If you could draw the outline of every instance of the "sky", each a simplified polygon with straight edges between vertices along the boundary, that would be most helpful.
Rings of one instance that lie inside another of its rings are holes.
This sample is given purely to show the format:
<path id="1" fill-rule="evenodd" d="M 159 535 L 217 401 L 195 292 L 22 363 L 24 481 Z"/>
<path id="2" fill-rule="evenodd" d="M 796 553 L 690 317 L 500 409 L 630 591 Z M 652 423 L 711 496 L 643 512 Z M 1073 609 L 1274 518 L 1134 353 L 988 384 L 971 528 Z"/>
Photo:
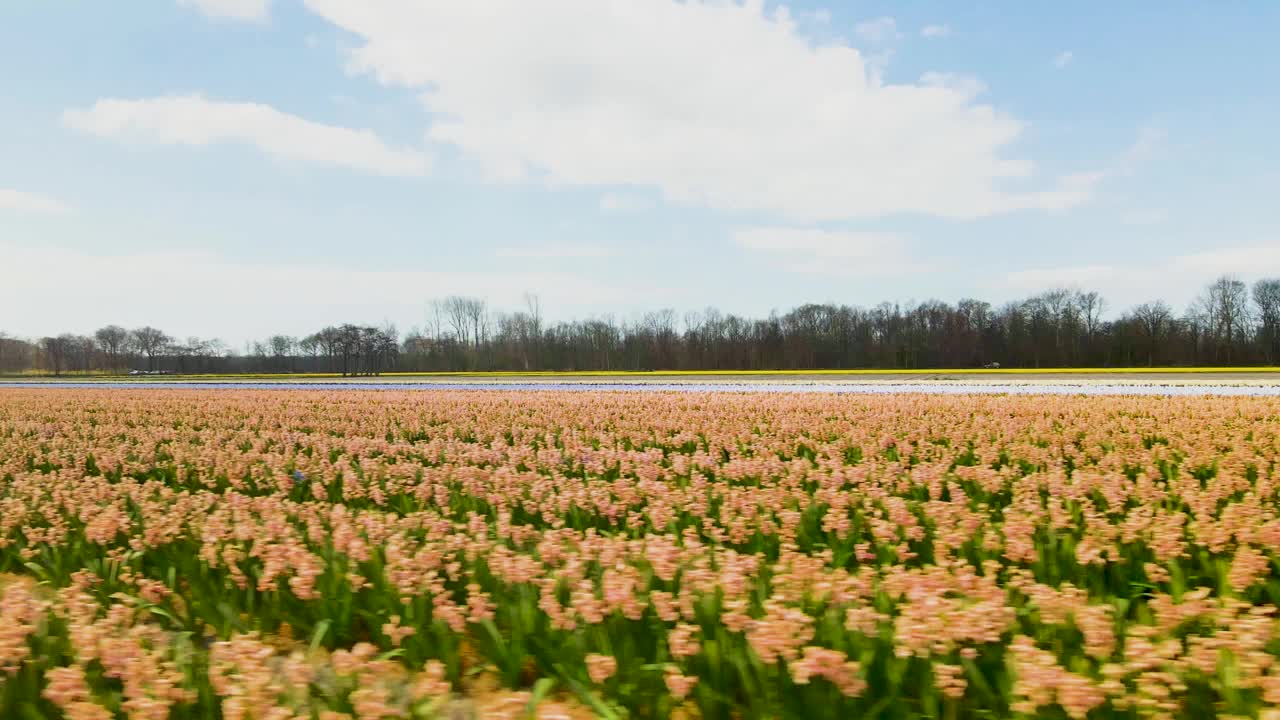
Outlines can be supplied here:
<path id="1" fill-rule="evenodd" d="M 217 337 L 234 344 L 280 332 L 298 336 L 335 322 L 422 326 L 429 299 L 458 294 L 482 297 L 497 311 L 520 310 L 526 293 L 536 294 L 549 320 L 610 316 L 624 321 L 658 307 L 762 315 L 812 301 L 860 305 L 978 297 L 998 304 L 1056 286 L 1100 291 L 1114 312 L 1159 297 L 1182 309 L 1215 276 L 1228 272 L 1246 280 L 1280 275 L 1280 115 L 1277 2 L 768 2 L 740 0 L 139 0 L 107 4 L 7 0 L 0 13 L 0 332 L 29 337 L 150 323 L 176 336 Z"/>

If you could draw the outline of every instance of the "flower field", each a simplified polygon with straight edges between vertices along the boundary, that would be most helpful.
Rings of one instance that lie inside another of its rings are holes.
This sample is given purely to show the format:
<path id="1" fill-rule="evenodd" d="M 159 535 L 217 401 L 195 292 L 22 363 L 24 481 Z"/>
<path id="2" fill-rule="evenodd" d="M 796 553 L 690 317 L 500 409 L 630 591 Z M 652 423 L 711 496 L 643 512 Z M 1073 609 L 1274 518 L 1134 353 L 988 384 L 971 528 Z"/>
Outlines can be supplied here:
<path id="1" fill-rule="evenodd" d="M 548 392 L 429 392 L 32 389 L 0 391 L 0 718 L 316 718 L 943 718 L 1280 717 L 1280 502 L 1280 400 L 1273 398 L 874 396 Z"/>

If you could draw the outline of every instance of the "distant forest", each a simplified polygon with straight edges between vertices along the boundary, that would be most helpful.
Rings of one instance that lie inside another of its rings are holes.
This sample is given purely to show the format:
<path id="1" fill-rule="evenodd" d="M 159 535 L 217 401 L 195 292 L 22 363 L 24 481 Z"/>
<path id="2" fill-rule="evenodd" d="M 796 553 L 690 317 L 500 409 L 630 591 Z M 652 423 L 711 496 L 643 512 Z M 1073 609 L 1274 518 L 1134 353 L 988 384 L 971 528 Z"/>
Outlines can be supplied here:
<path id="1" fill-rule="evenodd" d="M 1160 300 L 1142 303 L 1104 321 L 1108 305 L 1098 293 L 1058 288 L 997 307 L 981 300 L 931 301 L 906 305 L 885 303 L 869 308 L 828 304 L 805 304 L 782 314 L 748 318 L 711 309 L 679 315 L 671 310 L 653 311 L 630 323 L 605 318 L 545 323 L 537 297 L 527 297 L 523 310 L 495 313 L 483 299 L 455 296 L 429 303 L 426 324 L 401 336 L 395 328 L 346 324 L 326 327 L 304 337 L 274 335 L 235 352 L 220 340 L 175 337 L 157 328 L 106 326 L 89 335 L 66 334 L 25 340 L 0 333 L 0 373 L 44 372 L 55 375 L 90 372 L 219 373 L 327 372 L 361 376 L 394 371 L 787 370 L 861 368 L 909 369 L 982 367 L 997 363 L 1002 368 L 1269 365 L 1280 364 L 1280 279 L 1260 280 L 1252 286 L 1228 275 L 1212 282 L 1182 315 Z"/>

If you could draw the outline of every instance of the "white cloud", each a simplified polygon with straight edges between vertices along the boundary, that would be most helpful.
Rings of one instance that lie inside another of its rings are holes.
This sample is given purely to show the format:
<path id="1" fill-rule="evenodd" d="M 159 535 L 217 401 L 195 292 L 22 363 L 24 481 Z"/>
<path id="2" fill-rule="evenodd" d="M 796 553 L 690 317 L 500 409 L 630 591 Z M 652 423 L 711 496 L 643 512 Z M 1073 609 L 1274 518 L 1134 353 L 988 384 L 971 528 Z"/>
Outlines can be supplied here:
<path id="1" fill-rule="evenodd" d="M 792 272 L 845 276 L 862 275 L 892 275 L 928 270 L 927 264 L 910 256 L 907 238 L 895 233 L 839 231 L 775 226 L 743 228 L 733 231 L 733 242 L 742 248 L 765 255 L 785 269 Z"/>
<path id="2" fill-rule="evenodd" d="M 924 26 L 920 32 L 921 37 L 928 38 L 937 38 L 948 37 L 952 33 L 950 26 L 946 24 L 933 24 Z"/>
<path id="3" fill-rule="evenodd" d="M 69 127 L 103 137 L 173 145 L 205 146 L 223 142 L 249 144 L 270 155 L 284 159 L 322 165 L 339 166 L 387 176 L 421 176 L 429 172 L 429 158 L 422 151 L 389 147 L 372 131 L 320 124 L 259 103 L 214 101 L 199 95 L 186 95 L 133 100 L 119 99 L 100 99 L 91 108 L 68 110 L 63 115 L 63 123 Z"/>
<path id="4" fill-rule="evenodd" d="M 1064 68 L 1073 61 L 1074 57 L 1073 52 L 1069 50 L 1066 50 L 1059 53 L 1054 57 L 1053 62 L 1054 66 L 1058 68 Z"/>
<path id="5" fill-rule="evenodd" d="M 871 44 L 879 44 L 897 40 L 900 36 L 894 17 L 882 17 L 872 20 L 856 24 L 854 29 L 859 38 Z"/>
<path id="6" fill-rule="evenodd" d="M 60 331 L 89 332 L 103 324 L 154 325 L 174 334 L 216 336 L 235 343 L 277 332 L 301 334 L 333 322 L 397 322 L 402 330 L 422 322 L 425 300 L 455 294 L 483 297 L 495 307 L 521 307 L 525 290 L 539 295 L 546 306 L 557 311 L 585 312 L 600 304 L 621 302 L 634 293 L 616 283 L 559 272 L 482 272 L 432 263 L 432 270 L 398 269 L 390 270 L 234 261 L 205 252 L 155 252 L 100 255 L 60 247 L 0 245 L 0 307 L 24 307 L 25 311 L 5 320 L 7 332 L 36 336 Z M 42 296 L 41 303 L 29 303 L 36 292 Z M 55 278 L 58 291 L 47 292 Z"/>
<path id="7" fill-rule="evenodd" d="M 1160 297 L 1182 307 L 1189 303 L 1214 279 L 1224 274 L 1236 275 L 1249 282 L 1264 277 L 1280 276 L 1280 241 L 1272 243 L 1244 245 L 1162 257 L 1149 262 L 1130 264 L 1107 262 L 1055 268 L 1026 269 L 1007 273 L 1003 278 L 1004 287 L 1022 293 L 1032 293 L 1055 287 L 1078 287 L 1102 292 L 1115 310 L 1122 311 L 1138 303 Z"/>
<path id="8" fill-rule="evenodd" d="M 1036 175 L 1030 161 L 1007 156 L 1022 130 L 1019 121 L 975 99 L 970 89 L 918 83 L 884 83 L 864 53 L 835 39 L 823 45 L 807 38 L 785 12 L 765 10 L 763 3 L 702 0 L 575 0 L 412 3 L 401 0 L 304 0 L 313 12 L 353 34 L 348 68 L 384 83 L 418 89 L 432 117 L 427 137 L 458 150 L 485 169 L 494 181 L 543 183 L 560 186 L 631 186 L 658 189 L 669 202 L 727 210 L 765 211 L 804 222 L 915 213 L 954 218 L 975 218 L 1020 209 L 1062 207 L 1086 201 L 1087 195 L 1050 181 L 1028 190 Z"/>
<path id="9" fill-rule="evenodd" d="M 271 0 L 178 0 L 179 5 L 194 7 L 207 17 L 248 22 L 263 22 L 268 19 L 271 4 Z"/>
<path id="10" fill-rule="evenodd" d="M 55 198 L 43 194 L 0 188 L 0 210 L 11 210 L 36 213 L 60 213 L 68 211 L 68 207 Z"/>
<path id="11" fill-rule="evenodd" d="M 609 257 L 615 254 L 612 249 L 598 245 L 583 243 L 556 242 L 522 247 L 503 247 L 496 250 L 494 254 L 498 257 L 513 258 L 564 259 L 577 258 L 596 258 Z"/>
<path id="12" fill-rule="evenodd" d="M 955 73 L 927 72 L 920 77 L 920 84 L 927 87 L 938 87 L 954 91 L 968 97 L 976 97 L 987 90 L 986 85 L 979 79 L 970 75 Z"/>
<path id="13" fill-rule="evenodd" d="M 645 196 L 632 193 L 625 193 L 607 192 L 600 199 L 600 209 L 607 212 L 630 212 L 646 210 L 654 207 L 653 200 Z"/>

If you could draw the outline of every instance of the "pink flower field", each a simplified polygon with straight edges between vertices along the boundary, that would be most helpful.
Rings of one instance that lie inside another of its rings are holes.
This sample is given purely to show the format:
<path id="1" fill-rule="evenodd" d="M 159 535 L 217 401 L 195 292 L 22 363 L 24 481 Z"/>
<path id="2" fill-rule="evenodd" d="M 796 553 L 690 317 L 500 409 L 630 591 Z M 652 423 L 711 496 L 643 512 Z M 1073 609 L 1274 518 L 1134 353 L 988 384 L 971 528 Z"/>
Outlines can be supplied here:
<path id="1" fill-rule="evenodd" d="M 0 718 L 272 719 L 407 718 L 1003 718 L 1280 717 L 1280 503 L 1280 399 L 1258 398 L 597 393 L 10 389 L 0 394 Z"/>

